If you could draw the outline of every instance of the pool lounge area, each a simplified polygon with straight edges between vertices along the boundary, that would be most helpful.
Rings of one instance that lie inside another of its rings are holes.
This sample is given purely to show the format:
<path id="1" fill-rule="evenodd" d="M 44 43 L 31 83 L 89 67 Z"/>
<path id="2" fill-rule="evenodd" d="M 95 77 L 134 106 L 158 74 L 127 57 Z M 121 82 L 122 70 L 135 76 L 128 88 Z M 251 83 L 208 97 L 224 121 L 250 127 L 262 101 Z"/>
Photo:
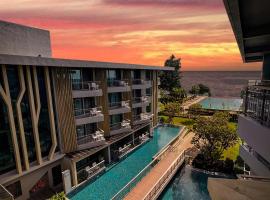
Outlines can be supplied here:
<path id="1" fill-rule="evenodd" d="M 182 127 L 168 127 L 159 126 L 154 129 L 153 138 L 137 149 L 119 162 L 112 166 L 109 166 L 105 172 L 92 181 L 87 182 L 76 189 L 68 195 L 68 198 L 72 200 L 109 200 L 120 190 L 133 178 L 142 170 L 152 161 L 152 157 L 155 155 L 167 145 L 176 137 L 181 133 Z"/>
<path id="2" fill-rule="evenodd" d="M 212 110 L 216 110 L 233 111 L 240 111 L 243 101 L 242 99 L 232 98 L 223 98 L 211 97 L 207 97 L 199 102 L 203 109 Z"/>

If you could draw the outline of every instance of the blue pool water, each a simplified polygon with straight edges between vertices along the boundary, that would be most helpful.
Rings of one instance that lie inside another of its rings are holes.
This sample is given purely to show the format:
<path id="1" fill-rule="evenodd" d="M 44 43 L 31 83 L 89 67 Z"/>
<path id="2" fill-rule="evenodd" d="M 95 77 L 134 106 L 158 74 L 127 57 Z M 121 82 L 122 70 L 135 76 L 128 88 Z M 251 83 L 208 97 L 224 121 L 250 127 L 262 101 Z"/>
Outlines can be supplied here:
<path id="1" fill-rule="evenodd" d="M 209 97 L 205 99 L 204 99 L 198 103 L 205 109 L 223 110 L 235 111 L 239 111 L 241 109 L 241 105 L 242 105 L 243 101 L 242 99 L 230 98 L 217 98 Z"/>
<path id="2" fill-rule="evenodd" d="M 77 193 L 69 195 L 70 200 L 109 200 L 146 166 L 152 161 L 152 157 L 158 152 L 175 137 L 179 134 L 180 128 L 174 127 L 158 127 L 154 129 L 154 136 L 151 140 L 141 147 L 136 150 L 126 158 L 120 162 L 94 181 L 95 182 L 90 183 L 78 191 Z"/>
<path id="3" fill-rule="evenodd" d="M 208 177 L 213 177 L 213 176 L 193 169 L 189 166 L 186 166 L 178 172 L 165 189 L 159 198 L 159 200 L 211 200 L 211 199 L 208 192 L 207 185 Z"/>

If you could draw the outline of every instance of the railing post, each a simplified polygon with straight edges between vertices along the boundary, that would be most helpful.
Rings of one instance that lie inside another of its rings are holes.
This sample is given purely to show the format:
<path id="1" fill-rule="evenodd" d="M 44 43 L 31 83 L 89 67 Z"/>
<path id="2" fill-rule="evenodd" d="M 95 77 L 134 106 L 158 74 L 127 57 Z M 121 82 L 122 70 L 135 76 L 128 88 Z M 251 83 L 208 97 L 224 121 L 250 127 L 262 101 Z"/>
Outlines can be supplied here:
<path id="1" fill-rule="evenodd" d="M 260 119 L 261 120 L 261 124 L 263 124 L 264 118 L 265 103 L 266 97 L 266 90 L 262 90 L 263 94 L 263 98 L 262 101 L 263 99 L 262 103 L 262 107 Z"/>

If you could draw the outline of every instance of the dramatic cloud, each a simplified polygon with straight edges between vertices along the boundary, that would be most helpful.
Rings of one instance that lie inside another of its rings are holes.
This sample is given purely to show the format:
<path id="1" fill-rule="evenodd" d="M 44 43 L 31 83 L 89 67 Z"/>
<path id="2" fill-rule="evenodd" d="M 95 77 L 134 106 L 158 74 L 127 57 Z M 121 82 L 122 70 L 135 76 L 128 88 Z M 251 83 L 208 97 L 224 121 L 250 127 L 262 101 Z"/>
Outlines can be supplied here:
<path id="1" fill-rule="evenodd" d="M 222 0 L 56 0 L 43 0 L 39 1 L 31 0 L 12 0 L 8 1 L 0 1 L 0 19 L 51 30 L 52 45 L 54 57 L 72 58 L 104 61 L 123 62 L 154 65 L 163 65 L 165 59 L 173 54 L 182 58 L 183 70 L 202 70 L 249 69 L 254 70 L 259 67 L 253 64 L 249 65 L 243 65 L 241 59 L 228 19 L 223 6 Z"/>

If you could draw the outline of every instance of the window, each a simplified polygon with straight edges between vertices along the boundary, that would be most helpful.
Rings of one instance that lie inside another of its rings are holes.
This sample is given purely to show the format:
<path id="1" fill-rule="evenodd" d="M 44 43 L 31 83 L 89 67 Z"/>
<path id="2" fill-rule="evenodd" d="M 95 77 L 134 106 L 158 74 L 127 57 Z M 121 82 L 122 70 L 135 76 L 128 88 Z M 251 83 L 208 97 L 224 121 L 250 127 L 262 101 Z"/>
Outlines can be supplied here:
<path id="1" fill-rule="evenodd" d="M 118 92 L 120 93 L 109 93 L 108 98 L 109 98 L 109 102 L 111 105 L 117 103 L 121 102 L 122 98 L 122 93 Z"/>
<path id="2" fill-rule="evenodd" d="M 146 80 L 152 80 L 152 72 L 148 70 L 146 70 L 145 76 Z"/>
<path id="3" fill-rule="evenodd" d="M 133 98 L 138 98 L 142 96 L 141 93 L 141 89 L 136 89 L 132 91 L 133 94 Z"/>
<path id="4" fill-rule="evenodd" d="M 151 103 L 149 103 L 149 104 L 146 108 L 146 112 L 151 113 L 152 111 Z"/>
<path id="5" fill-rule="evenodd" d="M 132 75 L 132 79 L 136 79 L 134 80 L 139 79 L 141 79 L 141 70 L 133 70 L 132 73 L 131 77 Z"/>
<path id="6" fill-rule="evenodd" d="M 119 70 L 107 70 L 107 79 L 110 80 L 121 80 L 121 71 Z"/>
<path id="7" fill-rule="evenodd" d="M 71 73 L 72 85 L 73 89 L 79 89 L 77 90 L 81 89 L 82 79 L 82 77 L 81 70 L 77 69 L 76 70 L 72 70 Z"/>
<path id="8" fill-rule="evenodd" d="M 110 118 L 110 125 L 112 125 L 122 122 L 123 118 L 123 115 L 121 114 L 117 114 L 119 115 L 111 115 Z"/>
<path id="9" fill-rule="evenodd" d="M 152 96 L 152 88 L 147 88 L 146 91 L 146 96 Z"/>
<path id="10" fill-rule="evenodd" d="M 77 138 L 81 138 L 88 135 L 95 133 L 97 129 L 97 124 L 95 123 L 89 123 L 91 124 L 80 125 L 76 126 L 77 134 Z"/>

